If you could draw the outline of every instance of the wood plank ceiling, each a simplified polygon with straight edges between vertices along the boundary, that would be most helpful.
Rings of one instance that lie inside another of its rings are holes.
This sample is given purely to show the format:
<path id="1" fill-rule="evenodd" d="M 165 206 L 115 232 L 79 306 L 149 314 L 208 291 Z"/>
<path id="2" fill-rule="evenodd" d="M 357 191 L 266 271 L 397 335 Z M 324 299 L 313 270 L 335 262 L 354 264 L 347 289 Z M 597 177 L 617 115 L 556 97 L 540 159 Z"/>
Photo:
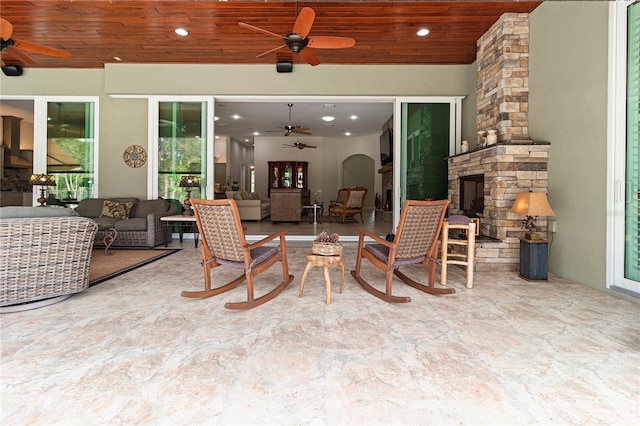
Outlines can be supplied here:
<path id="1" fill-rule="evenodd" d="M 541 2 L 459 1 L 432 1 L 428 2 L 378 1 L 340 2 L 314 1 L 218 1 L 92 0 L 37 0 L 33 1 L 1 0 L 0 16 L 14 25 L 12 38 L 66 50 L 71 53 L 70 59 L 31 54 L 36 63 L 28 66 L 34 68 L 102 68 L 105 63 L 115 63 L 118 56 L 125 63 L 244 64 L 273 64 L 278 59 L 288 59 L 296 63 L 305 63 L 301 58 L 284 49 L 261 58 L 255 56 L 283 44 L 276 38 L 238 26 L 240 21 L 283 35 L 291 33 L 297 11 L 306 6 L 313 8 L 317 15 L 309 36 L 330 35 L 355 38 L 355 47 L 344 49 L 314 49 L 322 64 L 469 64 L 475 61 L 477 39 L 504 13 L 529 13 Z M 5 63 L 19 63 L 7 48 L 2 55 Z M 186 37 L 177 36 L 174 31 L 179 26 L 188 30 L 190 35 Z M 423 27 L 431 30 L 427 37 L 416 37 L 416 31 Z"/>

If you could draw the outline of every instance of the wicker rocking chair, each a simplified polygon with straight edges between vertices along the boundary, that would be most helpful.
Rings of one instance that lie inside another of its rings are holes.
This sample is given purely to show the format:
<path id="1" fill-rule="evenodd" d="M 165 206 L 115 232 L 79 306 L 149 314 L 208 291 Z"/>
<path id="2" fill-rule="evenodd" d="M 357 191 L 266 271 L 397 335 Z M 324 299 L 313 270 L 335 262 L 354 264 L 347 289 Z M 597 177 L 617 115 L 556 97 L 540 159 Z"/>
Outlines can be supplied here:
<path id="1" fill-rule="evenodd" d="M 274 298 L 286 288 L 292 281 L 294 276 L 289 274 L 286 253 L 285 231 L 280 231 L 252 244 L 247 245 L 237 206 L 234 200 L 225 199 L 217 200 L 209 200 L 191 199 L 191 204 L 195 212 L 195 216 L 201 239 L 201 249 L 204 274 L 204 291 L 183 291 L 182 296 L 192 298 L 205 298 L 217 295 L 230 290 L 247 281 L 247 301 L 226 303 L 225 307 L 229 309 L 249 309 L 260 305 Z M 254 277 L 265 271 L 278 261 L 282 262 L 282 270 L 283 278 L 276 288 L 258 298 L 254 298 Z M 243 270 L 243 274 L 234 280 L 216 288 L 211 288 L 211 269 L 222 265 Z M 266 244 L 279 238 L 279 247 Z"/>
<path id="2" fill-rule="evenodd" d="M 449 204 L 448 200 L 434 201 L 423 201 L 407 200 L 403 207 L 394 242 L 387 241 L 364 229 L 359 229 L 359 242 L 355 270 L 350 273 L 364 290 L 385 301 L 397 303 L 410 302 L 410 297 L 392 296 L 392 286 L 393 274 L 401 279 L 404 283 L 421 291 L 431 294 L 448 294 L 455 293 L 454 288 L 435 287 L 435 273 L 438 250 L 438 238 L 440 234 L 446 209 Z M 372 286 L 361 277 L 361 264 L 362 258 L 366 258 L 377 268 L 386 272 L 386 287 L 384 292 L 380 291 Z M 424 285 L 409 278 L 399 270 L 400 266 L 422 264 L 428 267 L 428 285 Z M 377 242 L 373 244 L 364 244 L 365 235 L 371 238 Z"/>

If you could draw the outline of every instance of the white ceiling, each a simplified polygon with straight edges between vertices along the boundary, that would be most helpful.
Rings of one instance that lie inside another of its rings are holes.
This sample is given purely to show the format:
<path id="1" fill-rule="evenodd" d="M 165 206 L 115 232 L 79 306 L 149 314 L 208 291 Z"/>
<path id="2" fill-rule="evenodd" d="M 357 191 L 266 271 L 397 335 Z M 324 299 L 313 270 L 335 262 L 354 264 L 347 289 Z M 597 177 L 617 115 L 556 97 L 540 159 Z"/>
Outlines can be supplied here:
<path id="1" fill-rule="evenodd" d="M 228 135 L 242 142 L 253 143 L 254 132 L 258 132 L 260 136 L 284 136 L 285 131 L 283 127 L 290 125 L 309 128 L 312 137 L 341 138 L 353 137 L 381 133 L 382 126 L 393 115 L 393 104 L 376 102 L 337 102 L 332 100 L 328 102 L 292 101 L 269 101 L 247 102 L 223 101 L 217 102 L 215 106 L 215 115 L 220 118 L 215 123 L 216 135 Z M 334 116 L 335 120 L 329 123 L 322 120 L 322 116 Z M 294 133 L 287 137 L 292 138 L 305 136 Z M 293 105 L 291 109 L 291 121 L 289 121 L 289 103 Z M 235 114 L 240 115 L 238 119 L 231 118 Z M 346 136 L 345 132 L 350 132 L 352 136 Z"/>

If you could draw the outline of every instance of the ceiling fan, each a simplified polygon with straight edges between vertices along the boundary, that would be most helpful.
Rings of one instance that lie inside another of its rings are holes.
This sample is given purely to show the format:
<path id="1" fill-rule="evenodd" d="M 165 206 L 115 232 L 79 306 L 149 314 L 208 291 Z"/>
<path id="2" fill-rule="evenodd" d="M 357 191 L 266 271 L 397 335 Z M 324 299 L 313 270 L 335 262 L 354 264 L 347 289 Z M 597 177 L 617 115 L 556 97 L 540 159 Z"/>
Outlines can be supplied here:
<path id="1" fill-rule="evenodd" d="M 283 147 L 293 147 L 297 148 L 301 150 L 305 148 L 317 148 L 317 146 L 307 144 L 303 143 L 298 140 L 298 141 L 292 144 L 282 144 Z"/>
<path id="2" fill-rule="evenodd" d="M 0 49 L 2 53 L 2 62 L 10 62 L 22 64 L 35 64 L 36 60 L 31 57 L 27 52 L 36 53 L 56 57 L 67 58 L 71 56 L 69 52 L 26 41 L 11 38 L 13 31 L 13 25 L 7 20 L 0 18 Z"/>
<path id="3" fill-rule="evenodd" d="M 294 24 L 292 33 L 285 36 L 277 34 L 272 32 L 243 22 L 239 22 L 240 26 L 275 37 L 283 40 L 284 44 L 278 47 L 265 52 L 257 56 L 257 58 L 265 56 L 284 48 L 287 48 L 295 54 L 299 54 L 306 62 L 313 66 L 317 66 L 320 62 L 312 48 L 327 49 L 349 48 L 355 45 L 355 40 L 351 38 L 331 36 L 308 36 L 315 19 L 315 11 L 308 7 L 303 7 L 298 15 Z"/>
<path id="4" fill-rule="evenodd" d="M 292 125 L 291 116 L 293 104 L 287 104 L 289 108 L 289 124 L 279 128 L 285 130 L 284 136 L 288 136 L 293 133 L 305 135 L 311 135 L 310 129 L 306 127 L 302 127 L 299 125 L 296 126 Z"/>

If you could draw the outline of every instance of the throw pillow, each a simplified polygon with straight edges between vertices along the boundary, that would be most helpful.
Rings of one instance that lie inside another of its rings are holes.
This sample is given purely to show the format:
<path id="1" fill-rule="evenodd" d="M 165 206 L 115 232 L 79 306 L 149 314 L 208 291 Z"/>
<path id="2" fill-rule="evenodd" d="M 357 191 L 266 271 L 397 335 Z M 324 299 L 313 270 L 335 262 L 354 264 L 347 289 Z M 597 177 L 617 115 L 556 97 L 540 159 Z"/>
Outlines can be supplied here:
<path id="1" fill-rule="evenodd" d="M 106 199 L 103 203 L 102 211 L 101 212 L 100 217 L 109 217 L 123 220 L 128 219 L 133 203 L 129 202 L 124 203 L 107 200 Z"/>
<path id="2" fill-rule="evenodd" d="M 260 200 L 260 196 L 258 192 L 252 192 L 250 195 L 250 199 L 256 200 Z"/>
<path id="3" fill-rule="evenodd" d="M 250 193 L 245 191 L 242 191 L 241 194 L 241 198 L 244 200 L 250 200 L 251 198 Z"/>

